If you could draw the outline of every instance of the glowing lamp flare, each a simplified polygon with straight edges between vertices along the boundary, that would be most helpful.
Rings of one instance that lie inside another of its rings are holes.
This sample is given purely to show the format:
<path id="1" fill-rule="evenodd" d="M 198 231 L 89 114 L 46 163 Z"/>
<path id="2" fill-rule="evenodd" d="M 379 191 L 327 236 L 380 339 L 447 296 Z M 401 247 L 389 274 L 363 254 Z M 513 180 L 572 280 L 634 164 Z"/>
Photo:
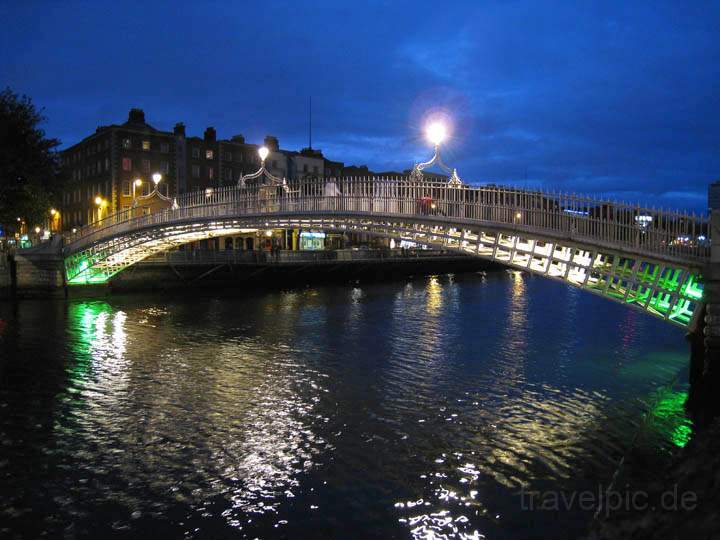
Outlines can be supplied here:
<path id="1" fill-rule="evenodd" d="M 155 173 L 152 175 L 152 179 L 156 186 L 158 185 L 162 178 L 162 175 L 159 173 Z"/>
<path id="2" fill-rule="evenodd" d="M 269 150 L 267 147 L 263 146 L 258 149 L 258 153 L 260 157 L 263 162 L 265 161 L 269 154 Z"/>
<path id="3" fill-rule="evenodd" d="M 436 146 L 440 145 L 447 137 L 447 132 L 446 128 L 443 124 L 438 122 L 434 122 L 427 127 L 426 133 L 428 140 Z"/>
<path id="4" fill-rule="evenodd" d="M 96 196 L 95 200 L 95 204 L 99 206 L 102 205 L 102 198 L 100 196 Z"/>
<path id="5" fill-rule="evenodd" d="M 142 185 L 142 180 L 138 178 L 134 181 L 134 185 L 139 187 L 140 186 Z"/>

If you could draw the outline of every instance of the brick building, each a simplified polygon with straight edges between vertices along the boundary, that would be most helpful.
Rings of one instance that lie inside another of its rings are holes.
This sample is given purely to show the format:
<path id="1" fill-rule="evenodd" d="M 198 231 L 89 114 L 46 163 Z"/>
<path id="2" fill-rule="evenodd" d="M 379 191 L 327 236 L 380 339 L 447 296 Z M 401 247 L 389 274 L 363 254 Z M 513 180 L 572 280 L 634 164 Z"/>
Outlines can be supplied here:
<path id="1" fill-rule="evenodd" d="M 164 176 L 160 186 L 161 194 L 172 195 L 177 193 L 176 173 L 175 136 L 172 132 L 160 131 L 146 123 L 143 110 L 132 109 L 125 124 L 98 127 L 96 132 L 62 152 L 62 164 L 66 169 L 69 180 L 63 192 L 61 213 L 65 229 L 82 226 L 108 214 L 130 207 L 133 197 L 133 182 L 139 178 L 143 185 L 136 189 L 135 195 L 148 194 L 152 183 L 151 175 L 158 171 Z M 101 204 L 95 203 L 99 197 Z"/>
<path id="2" fill-rule="evenodd" d="M 131 109 L 126 123 L 98 127 L 94 133 L 62 152 L 62 162 L 69 180 L 63 192 L 61 212 L 64 230 L 76 228 L 131 206 L 135 197 L 148 194 L 152 188 L 152 175 L 157 172 L 163 174 L 159 189 L 163 195 L 175 197 L 183 193 L 237 184 L 241 176 L 256 171 L 259 167 L 258 144 L 247 143 L 241 134 L 224 140 L 218 138 L 214 127 L 205 128 L 203 136 L 187 136 L 184 123 L 177 123 L 172 131 L 160 131 L 146 122 L 142 109 Z M 344 168 L 343 162 L 326 160 L 319 149 L 306 148 L 299 151 L 282 150 L 276 137 L 267 135 L 262 143 L 271 151 L 266 160 L 266 167 L 271 174 L 292 182 L 305 179 L 343 176 Z M 133 187 L 138 179 L 142 181 L 140 187 Z"/>

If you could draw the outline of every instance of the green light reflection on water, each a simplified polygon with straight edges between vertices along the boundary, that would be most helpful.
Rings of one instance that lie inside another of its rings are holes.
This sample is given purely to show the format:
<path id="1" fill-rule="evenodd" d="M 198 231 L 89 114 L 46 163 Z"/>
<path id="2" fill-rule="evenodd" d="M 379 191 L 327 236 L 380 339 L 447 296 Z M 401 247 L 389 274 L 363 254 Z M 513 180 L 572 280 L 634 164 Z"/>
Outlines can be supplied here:
<path id="1" fill-rule="evenodd" d="M 648 419 L 653 431 L 657 433 L 665 440 L 671 442 L 674 446 L 682 448 L 688 443 L 692 435 L 692 421 L 688 418 L 684 407 L 688 396 L 687 391 L 680 391 L 669 389 L 661 389 L 658 393 L 655 401 L 650 409 Z"/>

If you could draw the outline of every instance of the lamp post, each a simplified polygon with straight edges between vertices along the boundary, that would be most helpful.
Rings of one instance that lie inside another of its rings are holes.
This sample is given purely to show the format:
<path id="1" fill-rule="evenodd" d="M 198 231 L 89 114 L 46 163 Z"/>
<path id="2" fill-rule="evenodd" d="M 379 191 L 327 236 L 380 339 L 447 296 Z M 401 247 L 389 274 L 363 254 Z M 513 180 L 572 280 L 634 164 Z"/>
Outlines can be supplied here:
<path id="1" fill-rule="evenodd" d="M 56 232 L 60 230 L 60 212 L 55 209 L 56 208 L 51 208 L 50 211 L 50 228 L 49 226 L 51 232 Z"/>
<path id="2" fill-rule="evenodd" d="M 159 184 L 162 179 L 162 175 L 158 172 L 157 172 L 152 175 L 152 180 L 154 183 L 155 187 L 155 191 L 159 190 L 158 189 Z"/>
<path id="3" fill-rule="evenodd" d="M 134 203 L 136 196 L 136 188 L 138 188 L 142 185 L 142 181 L 139 177 L 132 182 L 132 199 Z"/>
<path id="4" fill-rule="evenodd" d="M 241 176 L 238 182 L 238 187 L 246 187 L 246 181 L 256 179 L 264 176 L 270 181 L 269 184 L 276 186 L 281 186 L 286 193 L 290 193 L 290 190 L 285 179 L 280 179 L 269 172 L 266 168 L 266 160 L 271 151 L 265 146 L 261 146 L 258 150 L 258 154 L 261 160 L 261 166 L 256 172 Z"/>
<path id="5" fill-rule="evenodd" d="M 442 160 L 440 153 L 440 146 L 446 140 L 448 135 L 446 126 L 440 122 L 433 122 L 426 127 L 426 138 L 433 144 L 434 150 L 434 154 L 431 160 L 424 162 L 415 165 L 411 174 L 411 178 L 418 180 L 422 180 L 423 176 L 422 171 L 427 168 L 436 164 L 444 171 L 450 175 L 450 179 L 447 184 L 453 187 L 458 187 L 463 184 L 457 174 L 457 170 L 446 165 Z"/>
<path id="6" fill-rule="evenodd" d="M 99 195 L 95 197 L 95 203 L 98 207 L 98 214 L 97 221 L 100 221 L 102 217 L 102 212 L 103 208 L 107 206 L 107 201 L 104 199 Z"/>

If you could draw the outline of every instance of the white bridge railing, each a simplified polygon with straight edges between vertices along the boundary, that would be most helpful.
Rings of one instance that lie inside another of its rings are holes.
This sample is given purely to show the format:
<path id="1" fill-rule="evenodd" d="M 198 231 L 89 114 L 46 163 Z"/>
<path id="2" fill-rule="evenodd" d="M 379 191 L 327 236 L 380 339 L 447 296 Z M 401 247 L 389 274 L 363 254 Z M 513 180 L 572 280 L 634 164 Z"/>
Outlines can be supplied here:
<path id="1" fill-rule="evenodd" d="M 455 187 L 444 182 L 418 181 L 401 178 L 347 178 L 291 184 L 289 190 L 279 186 L 226 187 L 185 194 L 177 198 L 173 207 L 141 216 L 142 207 L 116 213 L 82 228 L 66 238 L 66 253 L 77 252 L 97 242 L 141 229 L 195 219 L 202 220 L 262 215 L 317 215 L 338 213 L 359 215 L 421 218 L 471 229 L 475 226 L 489 226 L 532 235 L 562 235 L 574 240 L 615 247 L 662 258 L 670 257 L 694 263 L 706 263 L 710 253 L 710 232 L 707 216 L 647 208 L 571 194 L 541 192 L 494 186 L 475 187 L 466 185 Z"/>

